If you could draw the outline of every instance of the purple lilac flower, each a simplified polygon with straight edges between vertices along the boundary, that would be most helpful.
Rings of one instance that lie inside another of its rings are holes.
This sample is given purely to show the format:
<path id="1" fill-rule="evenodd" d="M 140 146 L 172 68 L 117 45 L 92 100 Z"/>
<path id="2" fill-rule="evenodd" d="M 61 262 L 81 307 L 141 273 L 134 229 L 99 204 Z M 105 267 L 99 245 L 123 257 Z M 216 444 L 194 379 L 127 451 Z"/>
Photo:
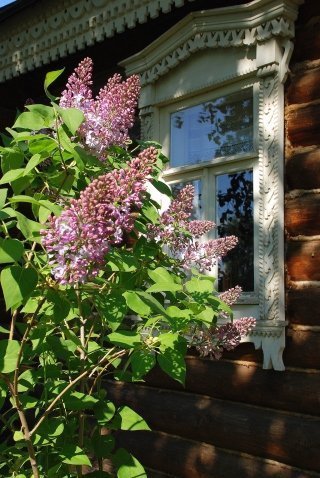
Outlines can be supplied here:
<path id="1" fill-rule="evenodd" d="M 148 237 L 157 241 L 161 241 L 169 247 L 169 250 L 172 255 L 180 260 L 182 266 L 188 269 L 193 266 L 197 267 L 200 271 L 211 270 L 216 262 L 218 260 L 224 256 L 233 248 L 237 245 L 238 239 L 234 236 L 229 236 L 204 242 L 196 241 L 216 226 L 213 221 L 189 220 L 192 212 L 194 192 L 194 186 L 188 185 L 180 191 L 176 199 L 173 200 L 169 208 L 162 214 L 159 225 L 149 225 Z"/>
<path id="2" fill-rule="evenodd" d="M 224 350 L 231 351 L 240 344 L 241 338 L 250 333 L 250 332 L 256 324 L 256 319 L 249 317 L 245 317 L 238 320 L 221 325 L 218 325 L 209 329 L 198 331 L 195 337 L 196 348 L 202 357 L 208 357 L 216 359 L 220 359 Z"/>
<path id="3" fill-rule="evenodd" d="M 128 130 L 133 126 L 135 111 L 137 104 L 140 91 L 140 81 L 138 75 L 133 75 L 123 82 L 119 74 L 115 74 L 100 91 L 94 100 L 91 88 L 92 80 L 92 70 L 93 64 L 91 58 L 85 58 L 78 66 L 68 80 L 67 86 L 61 97 L 60 102 L 60 107 L 74 107 L 80 109 L 84 114 L 85 120 L 80 127 L 78 133 L 84 144 L 92 153 L 97 155 L 101 161 L 105 160 L 106 152 L 111 145 L 125 146 L 129 142 Z"/>
<path id="4" fill-rule="evenodd" d="M 71 284 L 82 283 L 97 276 L 105 261 L 105 256 L 112 245 L 118 244 L 122 241 L 124 233 L 130 232 L 134 225 L 134 211 L 141 208 L 143 196 L 148 176 L 157 157 L 157 149 L 150 147 L 142 152 L 128 164 L 128 168 L 113 171 L 94 180 L 80 195 L 79 199 L 70 201 L 70 206 L 65 209 L 60 216 L 51 218 L 48 229 L 43 231 L 43 245 L 48 253 L 53 274 L 56 280 L 62 284 Z"/>

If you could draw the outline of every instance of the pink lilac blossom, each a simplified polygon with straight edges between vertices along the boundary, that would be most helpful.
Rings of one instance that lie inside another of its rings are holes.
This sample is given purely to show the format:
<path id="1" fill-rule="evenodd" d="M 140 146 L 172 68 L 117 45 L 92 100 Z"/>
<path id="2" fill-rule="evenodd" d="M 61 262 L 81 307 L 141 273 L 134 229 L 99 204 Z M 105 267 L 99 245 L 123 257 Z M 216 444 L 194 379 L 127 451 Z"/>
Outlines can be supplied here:
<path id="1" fill-rule="evenodd" d="M 70 107 L 74 107 L 80 109 L 84 114 L 85 120 L 80 127 L 78 133 L 84 144 L 92 153 L 98 156 L 101 161 L 105 160 L 107 150 L 113 145 L 124 146 L 129 142 L 128 130 L 133 126 L 135 111 L 137 104 L 140 91 L 140 81 L 138 75 L 133 75 L 123 82 L 119 74 L 115 74 L 100 91 L 94 100 L 91 88 L 92 80 L 92 70 L 93 64 L 91 58 L 85 58 L 78 66 L 68 80 L 67 86 L 60 99 L 60 106 L 65 108 Z"/>
<path id="2" fill-rule="evenodd" d="M 256 319 L 249 317 L 245 317 L 238 320 L 221 325 L 216 326 L 206 330 L 202 330 L 198 332 L 195 338 L 196 348 L 202 357 L 208 357 L 216 359 L 220 359 L 224 350 L 231 351 L 240 344 L 241 338 L 249 334 L 256 324 Z"/>
<path id="3" fill-rule="evenodd" d="M 173 200 L 170 206 L 161 216 L 159 225 L 149 225 L 148 237 L 157 241 L 161 241 L 169 247 L 169 251 L 175 257 L 180 260 L 182 266 L 188 269 L 195 265 L 201 272 L 212 269 L 217 260 L 223 257 L 233 248 L 237 245 L 238 239 L 234 236 L 229 236 L 204 242 L 196 241 L 216 226 L 213 221 L 189 220 L 191 215 L 193 206 L 194 188 L 192 185 L 188 185 L 180 191 L 176 199 Z"/>
<path id="4" fill-rule="evenodd" d="M 105 257 L 111 246 L 118 244 L 122 241 L 124 234 L 130 232 L 134 225 L 134 212 L 141 207 L 147 179 L 152 170 L 152 166 L 157 157 L 157 149 L 150 147 L 142 152 L 128 164 L 128 168 L 115 170 L 94 180 L 80 195 L 79 199 L 71 201 L 69 207 L 64 210 L 60 216 L 51 218 L 48 229 L 43 231 L 43 245 L 48 253 L 53 274 L 56 280 L 62 284 L 71 284 L 82 283 L 95 277 L 99 272 L 105 261 Z"/>

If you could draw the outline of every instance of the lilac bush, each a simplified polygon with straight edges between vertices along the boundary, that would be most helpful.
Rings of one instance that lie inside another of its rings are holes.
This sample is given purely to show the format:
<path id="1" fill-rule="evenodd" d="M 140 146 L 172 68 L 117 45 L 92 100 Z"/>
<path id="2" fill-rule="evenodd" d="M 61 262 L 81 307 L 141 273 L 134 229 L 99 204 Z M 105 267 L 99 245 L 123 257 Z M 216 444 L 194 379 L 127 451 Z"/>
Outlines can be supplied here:
<path id="1" fill-rule="evenodd" d="M 47 90 L 61 72 L 51 72 L 46 76 L 45 89 L 52 102 L 50 106 L 28 104 L 4 139 L 5 144 L 0 150 L 2 173 L 0 184 L 0 245 L 1 283 L 9 325 L 0 329 L 6 338 L 0 341 L 0 407 L 6 407 L 1 425 L 4 438 L 0 446 L 0 476 L 41 478 L 54 477 L 61 478 L 84 477 L 84 465 L 89 469 L 88 477 L 109 476 L 104 470 L 104 460 L 112 461 L 116 476 L 146 476 L 142 465 L 127 451 L 117 447 L 112 430 L 149 430 L 148 424 L 128 406 L 118 406 L 109 400 L 105 377 L 139 382 L 156 365 L 180 383 L 184 383 L 186 370 L 184 358 L 188 347 L 196 347 L 201 356 L 219 359 L 223 351 L 233 349 L 254 326 L 255 320 L 247 317 L 234 322 L 231 307 L 241 293 L 239 286 L 224 292 L 215 291 L 212 271 L 215 264 L 238 243 L 235 236 L 207 240 L 206 235 L 216 226 L 210 221 L 191 220 L 194 189 L 188 184 L 175 199 L 166 185 L 161 182 L 161 172 L 167 161 L 157 145 L 146 142 L 130 142 L 128 131 L 133 124 L 140 87 L 138 76 L 122 81 L 119 74 L 110 79 L 94 99 L 92 91 L 92 61 L 86 57 L 72 74 L 58 103 Z M 164 213 L 148 192 L 150 184 L 171 198 L 171 205 Z"/>

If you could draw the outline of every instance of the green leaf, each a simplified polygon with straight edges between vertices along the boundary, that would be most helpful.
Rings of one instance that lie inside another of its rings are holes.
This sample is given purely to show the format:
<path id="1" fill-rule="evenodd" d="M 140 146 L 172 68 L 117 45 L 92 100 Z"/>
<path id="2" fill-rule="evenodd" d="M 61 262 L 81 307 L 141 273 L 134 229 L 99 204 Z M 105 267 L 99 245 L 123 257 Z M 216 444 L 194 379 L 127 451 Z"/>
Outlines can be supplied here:
<path id="1" fill-rule="evenodd" d="M 110 342 L 120 346 L 124 348 L 133 348 L 141 343 L 141 339 L 140 335 L 133 331 L 121 330 L 117 330 L 119 331 L 111 333 L 107 337 L 109 338 Z"/>
<path id="2" fill-rule="evenodd" d="M 63 399 L 65 406 L 67 410 L 84 410 L 93 408 L 96 404 L 97 404 L 98 400 L 92 396 L 79 392 L 74 391 L 70 394 Z"/>
<path id="3" fill-rule="evenodd" d="M 98 458 L 106 458 L 110 457 L 110 455 L 113 449 L 115 444 L 115 440 L 113 436 L 109 435 L 100 435 L 99 433 L 95 433 L 91 440 L 91 443 L 93 447 L 95 457 Z M 88 476 L 92 476 L 91 474 Z"/>
<path id="4" fill-rule="evenodd" d="M 7 188 L 4 188 L 0 189 L 0 209 L 1 209 L 5 206 L 7 195 L 8 190 Z"/>
<path id="5" fill-rule="evenodd" d="M 143 467 L 137 459 L 132 455 L 124 449 L 119 448 L 113 457 L 113 461 L 114 461 L 118 469 L 117 474 L 117 478 L 147 478 L 147 475 Z"/>
<path id="6" fill-rule="evenodd" d="M 25 439 L 24 435 L 22 431 L 15 431 L 13 437 L 14 441 L 20 441 Z"/>
<path id="7" fill-rule="evenodd" d="M 117 415 L 120 416 L 120 429 L 123 430 L 137 431 L 140 430 L 150 430 L 150 428 L 142 417 L 128 406 L 121 406 L 117 411 Z"/>
<path id="8" fill-rule="evenodd" d="M 99 425 L 104 425 L 108 423 L 114 416 L 116 409 L 114 404 L 110 401 L 99 401 L 99 403 L 94 406 L 94 414 L 96 418 Z"/>
<path id="9" fill-rule="evenodd" d="M 16 239 L 6 238 L 4 239 L 0 239 L 0 263 L 5 264 L 3 263 L 8 263 L 17 262 L 22 256 L 24 252 L 24 248 L 22 243 Z"/>
<path id="10" fill-rule="evenodd" d="M 59 455 L 63 463 L 74 465 L 86 465 L 91 466 L 91 463 L 88 457 L 83 451 L 81 448 L 75 445 L 69 444 L 65 444 L 62 449 Z"/>
<path id="11" fill-rule="evenodd" d="M 59 436 L 63 433 L 65 426 L 62 418 L 54 417 L 48 419 L 48 418 L 40 425 L 36 433 L 40 435 L 40 436 L 49 437 L 55 437 Z"/>
<path id="12" fill-rule="evenodd" d="M 16 367 L 18 355 L 20 350 L 20 345 L 18 341 L 14 340 L 0 340 L 0 373 L 10 373 L 14 371 Z"/>
<path id="13" fill-rule="evenodd" d="M 7 148 L 4 153 L 2 159 L 2 172 L 5 173 L 14 169 L 21 168 L 24 162 L 24 155 L 20 150 L 16 150 L 12 148 Z"/>
<path id="14" fill-rule="evenodd" d="M 25 170 L 23 169 L 25 168 L 17 168 L 19 169 L 14 169 L 9 171 L 4 174 L 0 181 L 0 184 L 3 184 L 10 183 L 15 180 L 23 176 Z"/>
<path id="15" fill-rule="evenodd" d="M 172 198 L 172 192 L 170 188 L 167 184 L 162 181 L 156 179 L 152 179 L 151 182 L 151 183 L 160 193 L 164 194 L 170 198 Z"/>
<path id="16" fill-rule="evenodd" d="M 18 219 L 17 227 L 22 233 L 26 239 L 39 243 L 41 243 L 41 239 L 40 232 L 43 228 L 44 227 L 40 224 L 34 221 L 29 219 L 22 214 L 17 212 L 16 214 Z"/>
<path id="17" fill-rule="evenodd" d="M 38 280 L 37 272 L 33 269 L 25 269 L 17 265 L 11 266 L 2 270 L 1 275 L 1 283 L 6 305 L 6 310 L 17 308 L 27 300 L 36 287 Z"/>
<path id="18" fill-rule="evenodd" d="M 176 276 L 172 274 L 166 269 L 162 267 L 158 267 L 157 269 L 153 270 L 149 269 L 148 272 L 149 277 L 156 283 L 148 288 L 146 292 L 159 292 L 168 291 L 172 292 L 182 290 L 182 285 L 175 282 L 177 278 Z"/>
<path id="19" fill-rule="evenodd" d="M 36 370 L 29 369 L 31 370 L 26 370 L 22 373 L 19 375 L 18 382 L 18 392 L 24 392 L 26 391 L 34 388 L 37 382 L 38 376 Z"/>
<path id="20" fill-rule="evenodd" d="M 40 130 L 46 127 L 46 123 L 44 119 L 40 114 L 35 111 L 34 112 L 28 111 L 30 112 L 24 112 L 20 114 L 12 127 L 13 128 L 20 128 L 28 130 L 33 130 L 35 131 Z"/>
<path id="21" fill-rule="evenodd" d="M 138 314 L 143 317 L 149 316 L 151 312 L 150 306 L 146 304 L 139 296 L 136 292 L 132 291 L 126 291 L 123 295 L 126 301 L 128 307 L 134 312 Z"/>
<path id="22" fill-rule="evenodd" d="M 7 398 L 8 389 L 7 385 L 2 381 L 0 379 L 0 410 L 5 402 L 6 396 Z"/>
<path id="23" fill-rule="evenodd" d="M 142 351 L 137 351 L 132 354 L 131 359 L 131 366 L 133 374 L 133 378 L 136 380 L 139 380 L 145 376 L 154 366 L 156 362 L 155 357 L 153 353 L 147 351 L 141 350 Z"/>
<path id="24" fill-rule="evenodd" d="M 82 111 L 78 109 L 74 108 L 59 108 L 61 107 L 57 108 L 57 109 L 65 124 L 73 136 L 74 135 L 75 135 L 81 124 L 84 120 L 84 115 Z"/>
<path id="25" fill-rule="evenodd" d="M 162 304 L 153 296 L 147 292 L 141 291 L 137 291 L 138 296 L 140 297 L 145 304 L 149 306 L 154 313 L 166 316 L 166 311 Z"/>
<path id="26" fill-rule="evenodd" d="M 211 325 L 214 317 L 215 317 L 215 314 L 212 308 L 213 307 L 210 307 L 206 306 L 204 310 L 199 313 L 195 318 L 197 320 L 199 320 L 207 325 Z"/>
<path id="27" fill-rule="evenodd" d="M 49 93 L 48 88 L 64 71 L 64 69 L 60 69 L 62 70 L 57 70 L 50 72 L 47 73 L 45 78 L 44 85 L 44 89 L 47 96 L 50 100 L 55 101 L 56 98 Z"/>
<path id="28" fill-rule="evenodd" d="M 25 176 L 30 172 L 39 164 L 47 158 L 43 157 L 39 154 L 34 154 L 30 159 L 27 164 L 25 170 L 23 174 L 23 176 Z"/>
<path id="29" fill-rule="evenodd" d="M 122 250 L 120 251 L 112 250 L 108 252 L 108 264 L 112 271 L 134 272 L 138 268 L 139 264 L 137 259 L 129 252 Z"/>
<path id="30" fill-rule="evenodd" d="M 159 213 L 155 206 L 153 204 L 149 203 L 144 205 L 141 210 L 145 217 L 154 224 L 158 221 L 159 217 Z"/>
<path id="31" fill-rule="evenodd" d="M 98 294 L 94 297 L 94 301 L 97 308 L 104 321 L 106 321 L 113 332 L 119 327 L 127 311 L 127 304 L 125 299 L 120 291 L 113 290 L 108 294 L 104 293 L 102 294 Z"/>
<path id="32" fill-rule="evenodd" d="M 184 357 L 185 356 L 176 350 L 169 348 L 168 347 L 165 351 L 157 355 L 157 360 L 162 370 L 170 376 L 175 380 L 184 385 L 185 382 L 186 368 Z"/>
<path id="33" fill-rule="evenodd" d="M 46 127 L 51 127 L 55 119 L 55 116 L 53 107 L 45 105 L 39 104 L 30 104 L 32 105 L 27 105 L 26 108 L 30 111 L 38 114 L 44 119 Z"/>
<path id="34" fill-rule="evenodd" d="M 212 294 L 213 290 L 213 285 L 211 281 L 210 280 L 202 279 L 198 278 L 200 277 L 192 277 L 192 279 L 191 279 L 185 283 L 186 290 L 190 293 L 211 294 Z"/>

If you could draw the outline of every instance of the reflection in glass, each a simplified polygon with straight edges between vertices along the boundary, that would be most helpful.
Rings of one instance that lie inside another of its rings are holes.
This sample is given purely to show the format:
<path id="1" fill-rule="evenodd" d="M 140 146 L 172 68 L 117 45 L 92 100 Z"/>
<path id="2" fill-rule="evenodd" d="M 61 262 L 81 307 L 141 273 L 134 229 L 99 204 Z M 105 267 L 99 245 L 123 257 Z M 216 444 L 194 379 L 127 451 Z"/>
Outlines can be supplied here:
<path id="1" fill-rule="evenodd" d="M 189 184 L 193 185 L 194 189 L 194 193 L 193 210 L 190 217 L 191 220 L 197 220 L 201 219 L 201 210 L 202 190 L 201 181 L 202 180 L 198 179 L 197 180 L 193 180 L 182 182 L 181 182 L 170 184 L 174 198 L 178 195 L 179 191 Z"/>
<path id="2" fill-rule="evenodd" d="M 194 164 L 212 160 L 218 157 L 227 156 L 253 151 L 253 101 L 252 88 L 247 88 L 235 94 L 221 97 L 217 99 L 175 112 L 171 116 L 171 149 L 170 154 L 172 167 Z"/>
<path id="3" fill-rule="evenodd" d="M 238 237 L 239 243 L 220 263 L 218 273 L 219 290 L 222 291 L 240 284 L 244 292 L 254 291 L 254 253 L 253 230 L 253 174 L 252 170 L 245 170 L 234 173 L 218 175 L 216 179 L 217 203 L 217 225 L 219 238 L 229 235 L 234 235 Z"/>

